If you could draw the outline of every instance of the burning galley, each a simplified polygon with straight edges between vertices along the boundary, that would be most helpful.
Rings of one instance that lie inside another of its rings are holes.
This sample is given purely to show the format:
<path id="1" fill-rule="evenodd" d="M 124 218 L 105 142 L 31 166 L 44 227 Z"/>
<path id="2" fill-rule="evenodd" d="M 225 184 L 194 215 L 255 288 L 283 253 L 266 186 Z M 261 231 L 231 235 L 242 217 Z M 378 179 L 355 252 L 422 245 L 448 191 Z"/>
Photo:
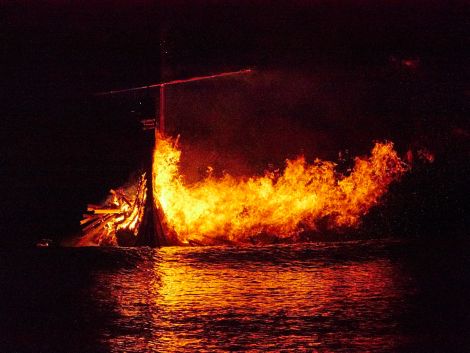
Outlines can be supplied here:
<path id="1" fill-rule="evenodd" d="M 358 226 L 363 215 L 380 202 L 381 196 L 386 193 L 390 184 L 406 172 L 408 167 L 399 157 L 391 142 L 375 143 L 369 156 L 355 158 L 351 172 L 346 175 L 338 172 L 334 162 L 317 160 L 310 165 L 303 156 L 287 161 L 283 171 L 278 173 L 266 172 L 260 176 L 234 177 L 226 173 L 220 178 L 209 176 L 194 184 L 187 184 L 179 168 L 181 152 L 178 146 L 178 139 L 165 135 L 165 87 L 197 81 L 250 74 L 251 69 L 173 81 L 135 88 L 105 92 L 101 95 L 120 94 L 144 90 L 159 90 L 154 99 L 158 105 L 158 117 L 142 120 L 145 130 L 154 130 L 155 140 L 151 162 L 136 184 L 125 189 L 111 190 L 108 199 L 101 205 L 90 204 L 81 222 L 83 234 L 77 245 L 163 246 L 167 245 L 235 243 L 251 243 L 253 239 L 266 238 L 290 241 L 295 241 L 300 234 L 307 232 L 318 232 L 325 228 L 335 230 L 350 229 Z"/>

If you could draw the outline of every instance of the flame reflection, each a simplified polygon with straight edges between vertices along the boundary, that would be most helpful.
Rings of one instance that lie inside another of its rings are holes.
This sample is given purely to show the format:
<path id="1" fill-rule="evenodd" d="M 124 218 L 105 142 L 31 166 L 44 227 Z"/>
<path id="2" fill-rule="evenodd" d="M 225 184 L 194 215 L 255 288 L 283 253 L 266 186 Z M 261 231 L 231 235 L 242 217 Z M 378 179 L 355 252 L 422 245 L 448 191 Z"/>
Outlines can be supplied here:
<path id="1" fill-rule="evenodd" d="M 338 261 L 317 251 L 313 244 L 301 248 L 285 247 L 271 247 L 242 249 L 214 247 L 184 248 L 180 247 L 166 247 L 154 252 L 151 258 L 134 271 L 102 276 L 99 280 L 105 290 L 100 295 L 114 297 L 116 316 L 113 321 L 122 334 L 104 338 L 113 351 L 161 351 L 170 352 L 193 351 L 228 351 L 242 348 L 247 350 L 312 349 L 323 347 L 338 347 L 337 351 L 370 351 L 387 347 L 393 350 L 397 335 L 392 314 L 397 315 L 404 308 L 403 296 L 409 289 L 399 269 L 390 260 L 378 258 L 365 258 L 352 261 Z"/>

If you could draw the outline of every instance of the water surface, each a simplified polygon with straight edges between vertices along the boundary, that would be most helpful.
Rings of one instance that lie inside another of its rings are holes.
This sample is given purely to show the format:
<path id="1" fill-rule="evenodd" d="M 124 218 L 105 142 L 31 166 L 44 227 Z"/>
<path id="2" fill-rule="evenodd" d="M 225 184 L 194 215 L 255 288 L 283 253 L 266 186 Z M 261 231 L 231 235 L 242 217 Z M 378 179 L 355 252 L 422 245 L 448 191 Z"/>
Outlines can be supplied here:
<path id="1" fill-rule="evenodd" d="M 180 352 L 227 351 L 358 352 L 418 352 L 467 351 L 469 325 L 466 295 L 468 291 L 467 271 L 468 257 L 463 249 L 453 248 L 452 255 L 437 246 L 425 249 L 419 244 L 393 240 L 362 241 L 242 247 L 170 247 L 159 249 L 90 248 L 2 250 L 2 315 L 0 347 L 2 351 L 61 352 Z"/>

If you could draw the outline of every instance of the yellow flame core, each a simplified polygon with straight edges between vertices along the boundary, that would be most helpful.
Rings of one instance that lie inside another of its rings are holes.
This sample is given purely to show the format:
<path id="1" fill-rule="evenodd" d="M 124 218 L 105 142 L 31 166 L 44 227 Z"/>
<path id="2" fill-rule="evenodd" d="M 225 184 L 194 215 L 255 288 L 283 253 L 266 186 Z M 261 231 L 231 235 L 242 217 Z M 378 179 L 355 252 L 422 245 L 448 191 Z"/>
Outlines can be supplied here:
<path id="1" fill-rule="evenodd" d="M 399 158 L 391 142 L 376 143 L 369 158 L 357 157 L 352 172 L 347 176 L 337 173 L 333 162 L 317 160 L 312 164 L 308 164 L 303 156 L 293 160 L 287 160 L 285 169 L 282 174 L 267 172 L 262 176 L 243 178 L 236 178 L 227 174 L 220 178 L 215 178 L 210 175 L 203 180 L 192 185 L 187 185 L 179 170 L 181 152 L 172 138 L 159 136 L 154 153 L 153 172 L 153 191 L 155 199 L 159 201 L 164 212 L 168 226 L 175 232 L 182 243 L 192 241 L 203 242 L 208 239 L 221 238 L 237 242 L 246 240 L 251 236 L 262 233 L 275 234 L 280 237 L 291 237 L 303 230 L 316 230 L 320 220 L 326 219 L 329 227 L 354 227 L 358 225 L 361 216 L 377 203 L 390 184 L 406 171 L 407 167 Z"/>

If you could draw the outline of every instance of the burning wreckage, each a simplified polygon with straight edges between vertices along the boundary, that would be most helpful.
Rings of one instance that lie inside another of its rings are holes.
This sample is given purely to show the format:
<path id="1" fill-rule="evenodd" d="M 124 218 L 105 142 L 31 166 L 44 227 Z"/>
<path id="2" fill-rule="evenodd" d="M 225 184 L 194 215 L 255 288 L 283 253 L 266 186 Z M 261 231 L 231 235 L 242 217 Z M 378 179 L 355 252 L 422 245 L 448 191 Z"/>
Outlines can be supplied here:
<path id="1" fill-rule="evenodd" d="M 210 174 L 203 180 L 188 186 L 179 170 L 181 151 L 178 146 L 178 140 L 165 135 L 165 86 L 194 81 L 249 73 L 251 69 L 222 74 L 175 81 L 125 90 L 105 92 L 110 94 L 155 88 L 159 88 L 159 125 L 157 130 L 157 121 L 143 120 L 144 128 L 155 130 L 155 144 L 151 165 L 133 186 L 110 191 L 110 195 L 103 205 L 88 205 L 88 211 L 81 222 L 84 232 L 77 245 L 161 246 L 165 245 L 235 243 L 251 242 L 258 236 L 272 236 L 282 240 L 295 240 L 301 233 L 323 229 L 343 229 L 356 227 L 370 208 L 377 204 L 388 189 L 389 185 L 407 171 L 408 165 L 400 159 L 391 142 L 376 143 L 369 157 L 355 157 L 353 166 L 347 175 L 338 171 L 334 162 L 317 160 L 310 165 L 303 156 L 287 161 L 283 172 L 267 172 L 263 175 L 237 178 L 227 174 L 217 179 Z"/>

